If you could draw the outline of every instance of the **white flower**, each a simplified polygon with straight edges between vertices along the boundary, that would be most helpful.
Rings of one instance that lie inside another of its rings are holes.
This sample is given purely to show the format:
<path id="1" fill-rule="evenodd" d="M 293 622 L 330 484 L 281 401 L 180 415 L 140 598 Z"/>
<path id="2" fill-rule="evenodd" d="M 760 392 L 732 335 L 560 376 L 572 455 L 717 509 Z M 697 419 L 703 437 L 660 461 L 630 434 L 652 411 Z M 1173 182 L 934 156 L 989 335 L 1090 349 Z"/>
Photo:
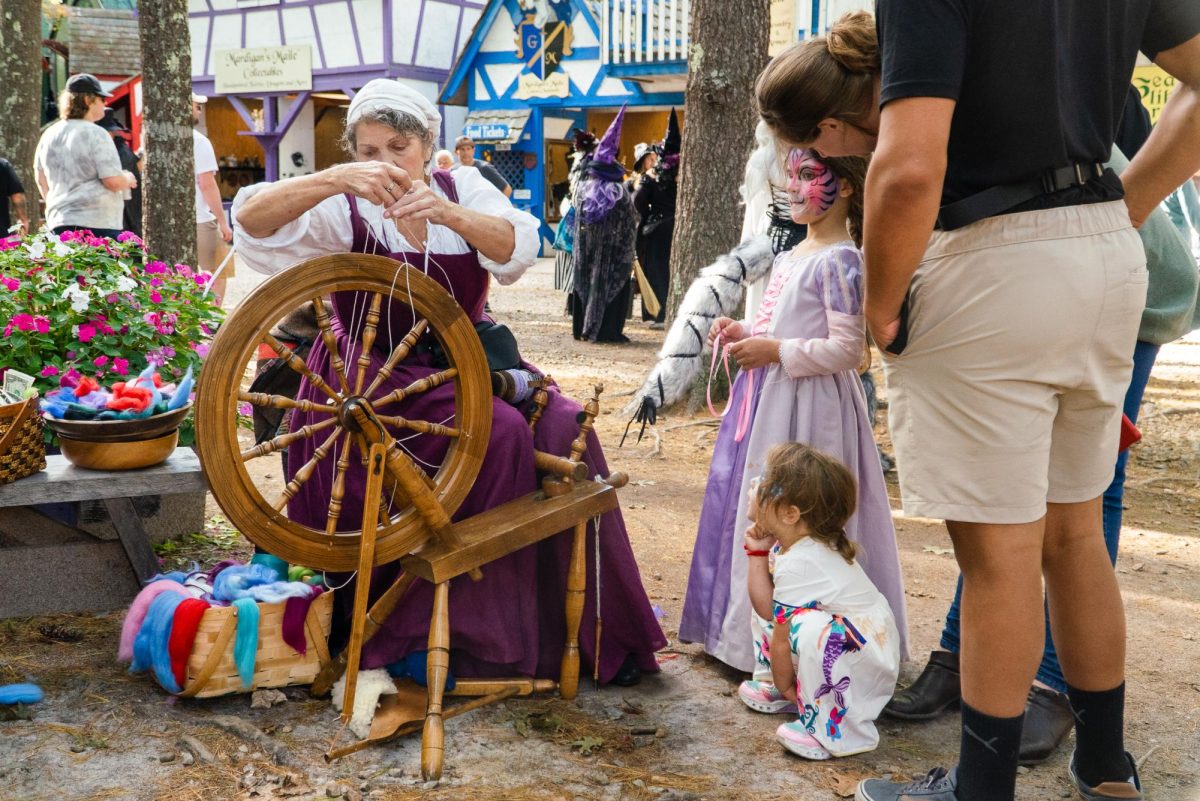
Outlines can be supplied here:
<path id="1" fill-rule="evenodd" d="M 120 292 L 128 292 L 134 290 L 138 285 L 135 280 L 127 276 L 119 276 L 116 280 L 116 289 Z"/>
<path id="2" fill-rule="evenodd" d="M 73 251 L 72 247 L 66 243 L 58 240 L 54 245 L 53 249 L 56 256 L 60 257 L 64 257 L 72 253 Z"/>
<path id="3" fill-rule="evenodd" d="M 44 256 L 46 248 L 46 243 L 43 238 L 37 237 L 27 247 L 28 253 L 31 259 L 36 260 L 41 260 Z"/>
<path id="4" fill-rule="evenodd" d="M 86 311 L 90 303 L 89 293 L 81 287 L 72 282 L 63 293 L 62 298 L 70 301 L 72 311 L 79 313 Z"/>

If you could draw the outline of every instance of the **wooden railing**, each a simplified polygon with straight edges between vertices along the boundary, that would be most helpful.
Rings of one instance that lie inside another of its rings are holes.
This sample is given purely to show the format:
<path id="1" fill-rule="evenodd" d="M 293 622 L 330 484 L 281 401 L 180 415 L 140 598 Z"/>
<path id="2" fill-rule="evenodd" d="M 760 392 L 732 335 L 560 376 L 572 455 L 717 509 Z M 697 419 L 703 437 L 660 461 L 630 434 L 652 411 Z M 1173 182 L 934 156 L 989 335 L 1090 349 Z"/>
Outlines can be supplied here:
<path id="1" fill-rule="evenodd" d="M 686 60 L 689 40 L 690 0 L 601 0 L 601 51 L 604 62 L 608 64 L 630 64 Z"/>

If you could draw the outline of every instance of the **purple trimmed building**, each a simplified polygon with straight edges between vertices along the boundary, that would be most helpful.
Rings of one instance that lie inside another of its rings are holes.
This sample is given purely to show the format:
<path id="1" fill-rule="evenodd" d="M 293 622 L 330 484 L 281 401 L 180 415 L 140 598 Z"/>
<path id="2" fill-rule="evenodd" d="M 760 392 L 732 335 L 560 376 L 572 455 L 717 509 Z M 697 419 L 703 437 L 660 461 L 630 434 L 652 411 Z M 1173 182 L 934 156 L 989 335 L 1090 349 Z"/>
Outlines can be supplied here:
<path id="1" fill-rule="evenodd" d="M 310 173 L 346 159 L 337 146 L 348 101 L 365 82 L 377 77 L 397 77 L 435 101 L 481 13 L 486 0 L 188 0 L 194 92 L 209 97 L 203 126 L 213 143 L 221 169 L 219 177 L 223 196 L 230 199 L 238 188 L 254 182 Z M 311 85 L 307 89 L 308 70 L 293 63 L 285 70 L 263 69 L 230 92 L 228 76 L 218 81 L 218 64 L 256 58 L 255 50 L 272 58 L 283 49 L 311 60 Z M 451 141 L 462 129 L 467 109 L 440 105 L 444 120 L 441 141 Z M 272 72 L 286 72 L 279 88 L 270 87 Z"/>

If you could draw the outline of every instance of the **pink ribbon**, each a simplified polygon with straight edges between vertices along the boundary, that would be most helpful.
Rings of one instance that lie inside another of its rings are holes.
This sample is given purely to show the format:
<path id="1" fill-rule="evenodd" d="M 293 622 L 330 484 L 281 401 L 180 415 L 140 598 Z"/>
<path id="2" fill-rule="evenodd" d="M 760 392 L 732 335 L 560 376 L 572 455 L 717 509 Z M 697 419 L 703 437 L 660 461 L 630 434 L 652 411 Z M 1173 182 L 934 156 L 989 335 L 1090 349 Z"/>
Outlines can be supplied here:
<path id="1" fill-rule="evenodd" d="M 722 337 L 718 336 L 713 343 L 709 375 L 706 388 L 706 399 L 708 409 L 713 416 L 722 418 L 729 412 L 729 400 L 724 409 L 718 414 L 713 404 L 711 395 L 712 383 L 717 374 L 718 350 L 721 354 L 721 360 L 727 381 L 730 387 L 731 395 L 733 383 L 728 364 L 730 343 L 722 344 Z M 749 429 L 751 420 L 751 401 L 754 385 L 754 370 L 745 370 L 747 377 L 747 385 L 738 410 L 738 421 L 735 433 L 735 441 L 741 443 Z"/>

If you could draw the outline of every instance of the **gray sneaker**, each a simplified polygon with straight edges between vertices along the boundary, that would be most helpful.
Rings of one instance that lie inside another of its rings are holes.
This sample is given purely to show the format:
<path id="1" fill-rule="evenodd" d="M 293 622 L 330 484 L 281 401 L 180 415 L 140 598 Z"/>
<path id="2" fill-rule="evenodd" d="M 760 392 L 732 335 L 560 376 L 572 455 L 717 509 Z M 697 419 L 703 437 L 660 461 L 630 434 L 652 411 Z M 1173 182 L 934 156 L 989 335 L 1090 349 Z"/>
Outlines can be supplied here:
<path id="1" fill-rule="evenodd" d="M 907 783 L 893 782 L 880 779 L 872 779 L 864 780 L 858 785 L 855 796 L 856 801 L 958 801 L 955 792 L 957 784 L 957 767 L 948 770 L 940 767 L 932 770 L 923 778 Z"/>
<path id="2" fill-rule="evenodd" d="M 1140 780 L 1137 772 L 1136 763 L 1132 756 L 1127 751 L 1125 755 L 1130 765 L 1131 776 L 1125 781 L 1113 781 L 1105 782 L 1095 786 L 1088 785 L 1077 775 L 1075 767 L 1075 756 L 1073 752 L 1068 768 L 1069 776 L 1076 789 L 1082 797 L 1088 801 L 1108 801 L 1112 800 L 1127 801 L 1142 801 L 1143 797 Z"/>

